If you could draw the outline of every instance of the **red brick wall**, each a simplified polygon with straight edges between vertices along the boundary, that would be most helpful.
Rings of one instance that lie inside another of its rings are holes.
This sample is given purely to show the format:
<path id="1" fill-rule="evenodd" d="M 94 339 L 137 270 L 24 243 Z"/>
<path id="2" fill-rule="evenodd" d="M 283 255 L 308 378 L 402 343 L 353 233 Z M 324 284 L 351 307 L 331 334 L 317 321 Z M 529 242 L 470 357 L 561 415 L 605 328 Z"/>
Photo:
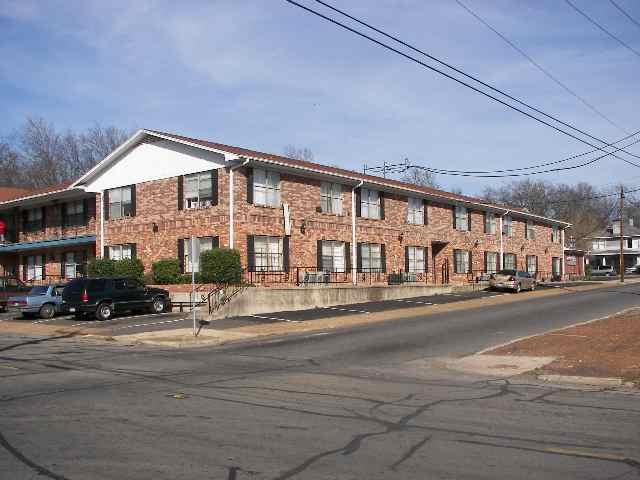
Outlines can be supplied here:
<path id="1" fill-rule="evenodd" d="M 22 217 L 20 213 L 16 216 L 19 234 L 18 242 L 26 242 L 62 238 L 81 236 L 95 234 L 97 228 L 96 207 L 95 203 L 91 201 L 88 202 L 89 211 L 87 217 L 87 223 L 83 225 L 67 227 L 63 226 L 62 211 L 62 201 L 54 205 L 47 205 L 45 208 L 45 229 L 31 232 L 24 232 L 22 226 Z"/>

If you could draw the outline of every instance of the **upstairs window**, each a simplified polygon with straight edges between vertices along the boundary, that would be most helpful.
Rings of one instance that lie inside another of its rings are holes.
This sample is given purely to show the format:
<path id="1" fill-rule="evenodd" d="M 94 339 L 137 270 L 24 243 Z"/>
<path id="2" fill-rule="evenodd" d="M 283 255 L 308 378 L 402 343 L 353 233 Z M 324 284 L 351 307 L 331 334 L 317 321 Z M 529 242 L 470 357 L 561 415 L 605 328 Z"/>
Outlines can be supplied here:
<path id="1" fill-rule="evenodd" d="M 184 197 L 183 204 L 185 209 L 190 209 L 205 208 L 213 205 L 214 195 L 214 177 L 211 171 L 184 175 Z"/>
<path id="2" fill-rule="evenodd" d="M 596 250 L 602 250 L 606 249 L 606 240 L 604 239 L 595 239 L 593 242 L 593 249 Z"/>
<path id="3" fill-rule="evenodd" d="M 454 212 L 454 229 L 461 231 L 466 231 L 470 230 L 470 220 L 469 213 L 467 208 L 462 206 L 456 206 Z"/>
<path id="4" fill-rule="evenodd" d="M 415 224 L 419 225 L 424 224 L 424 202 L 420 198 L 408 197 L 408 206 L 407 223 L 411 224 Z"/>
<path id="5" fill-rule="evenodd" d="M 503 218 L 503 228 L 502 234 L 509 237 L 513 235 L 513 230 L 512 217 L 507 215 L 506 214 Z"/>
<path id="6" fill-rule="evenodd" d="M 254 168 L 253 173 L 253 200 L 254 204 L 263 206 L 278 207 L 280 206 L 280 174 L 277 172 L 267 170 L 259 168 Z"/>
<path id="7" fill-rule="evenodd" d="M 64 226 L 75 226 L 84 225 L 86 216 L 85 207 L 85 200 L 79 200 L 64 204 L 63 216 L 63 220 Z"/>
<path id="8" fill-rule="evenodd" d="M 323 182 L 320 189 L 321 211 L 324 213 L 330 213 L 340 215 L 342 214 L 342 185 L 334 183 Z"/>
<path id="9" fill-rule="evenodd" d="M 552 226 L 551 229 L 551 241 L 554 243 L 559 243 L 560 239 L 560 232 L 557 226 Z"/>
<path id="10" fill-rule="evenodd" d="M 487 234 L 494 234 L 496 233 L 495 220 L 495 213 L 493 212 L 485 212 L 484 221 L 484 232 Z"/>
<path id="11" fill-rule="evenodd" d="M 23 230 L 27 232 L 31 232 L 41 230 L 44 226 L 43 208 L 36 208 L 25 211 L 24 215 Z"/>
<path id="12" fill-rule="evenodd" d="M 531 221 L 527 221 L 526 224 L 525 234 L 525 238 L 531 240 L 535 239 L 535 232 L 534 223 Z"/>
<path id="13" fill-rule="evenodd" d="M 132 193 L 133 187 L 127 186 L 108 190 L 108 218 L 114 219 L 133 216 L 133 197 Z"/>
<path id="14" fill-rule="evenodd" d="M 360 205 L 361 211 L 361 217 L 366 218 L 377 219 L 381 219 L 380 210 L 380 192 L 375 190 L 371 190 L 366 188 L 362 188 L 360 193 L 361 199 Z"/>

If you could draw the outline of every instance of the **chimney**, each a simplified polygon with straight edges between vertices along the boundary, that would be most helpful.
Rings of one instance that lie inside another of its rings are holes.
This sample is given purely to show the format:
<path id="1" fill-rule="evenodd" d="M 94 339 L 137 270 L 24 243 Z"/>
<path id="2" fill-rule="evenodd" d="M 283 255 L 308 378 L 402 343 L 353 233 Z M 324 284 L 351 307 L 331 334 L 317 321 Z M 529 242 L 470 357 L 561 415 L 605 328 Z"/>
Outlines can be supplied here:
<path id="1" fill-rule="evenodd" d="M 612 221 L 612 232 L 614 236 L 619 235 L 620 235 L 620 225 L 621 221 L 618 219 Z"/>

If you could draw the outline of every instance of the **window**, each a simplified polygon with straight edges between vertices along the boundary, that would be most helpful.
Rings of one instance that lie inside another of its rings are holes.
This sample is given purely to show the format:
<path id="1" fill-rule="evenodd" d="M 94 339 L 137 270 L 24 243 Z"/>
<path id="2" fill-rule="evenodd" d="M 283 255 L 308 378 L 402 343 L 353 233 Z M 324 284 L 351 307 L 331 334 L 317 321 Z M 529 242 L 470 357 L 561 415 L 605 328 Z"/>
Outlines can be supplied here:
<path id="1" fill-rule="evenodd" d="M 255 236 L 253 239 L 255 271 L 284 271 L 283 239 L 281 237 L 259 236 Z"/>
<path id="2" fill-rule="evenodd" d="M 108 258 L 112 260 L 133 259 L 133 249 L 131 244 L 124 244 L 122 245 L 113 245 L 108 247 Z"/>
<path id="3" fill-rule="evenodd" d="M 412 197 L 408 197 L 408 209 L 407 222 L 410 224 L 415 224 L 419 225 L 424 224 L 424 204 L 422 199 Z"/>
<path id="4" fill-rule="evenodd" d="M 485 212 L 484 221 L 484 232 L 487 234 L 495 234 L 496 229 L 495 226 L 495 214 L 492 212 Z"/>
<path id="5" fill-rule="evenodd" d="M 535 233 L 534 224 L 531 220 L 526 222 L 525 234 L 525 238 L 531 240 L 535 239 Z"/>
<path id="6" fill-rule="evenodd" d="M 498 269 L 498 252 L 485 252 L 485 273 L 496 273 Z"/>
<path id="7" fill-rule="evenodd" d="M 27 257 L 27 265 L 26 280 L 43 280 L 44 276 L 43 255 L 33 255 Z"/>
<path id="8" fill-rule="evenodd" d="M 382 244 L 360 244 L 360 251 L 361 263 L 360 272 L 384 272 L 382 249 Z"/>
<path id="9" fill-rule="evenodd" d="M 65 252 L 63 257 L 64 271 L 64 277 L 68 279 L 75 278 L 78 276 L 79 264 L 76 252 Z"/>
<path id="10" fill-rule="evenodd" d="M 626 241 L 626 248 L 632 249 L 633 247 L 633 243 L 632 238 L 627 238 Z"/>
<path id="11" fill-rule="evenodd" d="M 23 227 L 25 231 L 36 231 L 42 229 L 44 224 L 43 219 L 43 208 L 34 208 L 26 211 L 24 218 L 25 221 Z"/>
<path id="12" fill-rule="evenodd" d="M 361 191 L 361 216 L 365 218 L 377 219 L 381 219 L 380 210 L 380 194 L 378 191 L 362 188 Z"/>
<path id="13" fill-rule="evenodd" d="M 606 240 L 604 239 L 595 239 L 593 242 L 593 249 L 596 250 L 602 250 L 606 249 Z"/>
<path id="14" fill-rule="evenodd" d="M 207 237 L 199 237 L 195 238 L 193 256 L 192 260 L 192 251 L 191 238 L 183 239 L 181 240 L 182 244 L 182 251 L 184 256 L 183 261 L 184 269 L 184 273 L 199 272 L 200 257 L 202 252 L 214 249 L 214 237 L 209 236 Z"/>
<path id="15" fill-rule="evenodd" d="M 507 236 L 509 237 L 513 235 L 513 230 L 512 217 L 507 215 L 506 214 L 503 218 L 503 229 L 502 234 Z"/>
<path id="16" fill-rule="evenodd" d="M 321 241 L 321 267 L 323 271 L 330 272 L 338 272 L 342 273 L 346 271 L 345 266 L 345 243 L 337 241 Z"/>
<path id="17" fill-rule="evenodd" d="M 407 257 L 406 261 L 407 273 L 425 273 L 425 248 L 423 247 L 408 246 L 406 249 L 406 253 Z"/>
<path id="18" fill-rule="evenodd" d="M 561 267 L 560 258 L 558 257 L 552 257 L 552 274 L 553 276 L 557 276 L 561 274 Z"/>
<path id="19" fill-rule="evenodd" d="M 557 226 L 552 226 L 551 229 L 551 241 L 554 243 L 559 243 L 560 239 L 559 230 Z"/>
<path id="20" fill-rule="evenodd" d="M 214 183 L 213 176 L 211 171 L 187 175 L 184 176 L 184 202 L 183 204 L 185 209 L 207 208 L 213 204 L 213 195 Z"/>
<path id="21" fill-rule="evenodd" d="M 342 215 L 342 186 L 339 184 L 322 182 L 321 185 L 321 212 Z"/>
<path id="22" fill-rule="evenodd" d="M 77 200 L 79 201 L 68 202 L 64 207 L 64 216 L 63 221 L 65 226 L 74 226 L 83 225 L 85 222 L 85 204 L 84 200 Z"/>
<path id="23" fill-rule="evenodd" d="M 510 269 L 515 270 L 516 268 L 516 255 L 512 253 L 505 253 L 504 252 L 502 269 Z"/>
<path id="24" fill-rule="evenodd" d="M 470 273 L 470 252 L 462 250 L 454 250 L 454 273 Z"/>
<path id="25" fill-rule="evenodd" d="M 109 207 L 108 205 L 109 218 L 119 218 L 132 216 L 133 209 L 132 194 L 132 186 L 112 189 L 108 191 L 108 197 Z"/>
<path id="26" fill-rule="evenodd" d="M 254 203 L 258 205 L 277 207 L 280 206 L 280 174 L 277 172 L 265 170 L 266 169 L 255 168 L 253 171 L 253 195 Z"/>
<path id="27" fill-rule="evenodd" d="M 537 256 L 533 255 L 527 255 L 526 260 L 526 271 L 530 274 L 535 276 L 535 275 L 537 271 L 537 265 L 538 263 Z"/>
<path id="28" fill-rule="evenodd" d="M 455 206 L 455 212 L 454 229 L 462 231 L 469 231 L 469 213 L 466 207 L 460 206 Z"/>

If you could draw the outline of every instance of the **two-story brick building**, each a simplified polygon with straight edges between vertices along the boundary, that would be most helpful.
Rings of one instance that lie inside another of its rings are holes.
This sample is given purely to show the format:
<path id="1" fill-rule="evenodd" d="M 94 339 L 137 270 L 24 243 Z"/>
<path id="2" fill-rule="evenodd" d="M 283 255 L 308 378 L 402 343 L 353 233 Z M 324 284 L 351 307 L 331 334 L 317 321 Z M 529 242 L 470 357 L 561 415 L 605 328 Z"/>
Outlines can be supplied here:
<path id="1" fill-rule="evenodd" d="M 326 281 L 362 283 L 387 281 L 386 273 L 402 272 L 406 280 L 430 283 L 461 283 L 503 267 L 526 270 L 543 279 L 563 271 L 563 236 L 567 223 L 456 194 L 346 170 L 162 132 L 141 130 L 74 183 L 0 202 L 0 214 L 10 221 L 13 233 L 6 244 L 0 246 L 0 265 L 24 278 L 67 277 L 83 273 L 77 266 L 96 255 L 114 258 L 138 257 L 148 270 L 153 262 L 165 258 L 178 258 L 185 272 L 198 268 L 198 252 L 218 246 L 239 249 L 248 278 L 255 283 Z M 195 237 L 194 262 L 191 258 L 191 237 Z"/>

